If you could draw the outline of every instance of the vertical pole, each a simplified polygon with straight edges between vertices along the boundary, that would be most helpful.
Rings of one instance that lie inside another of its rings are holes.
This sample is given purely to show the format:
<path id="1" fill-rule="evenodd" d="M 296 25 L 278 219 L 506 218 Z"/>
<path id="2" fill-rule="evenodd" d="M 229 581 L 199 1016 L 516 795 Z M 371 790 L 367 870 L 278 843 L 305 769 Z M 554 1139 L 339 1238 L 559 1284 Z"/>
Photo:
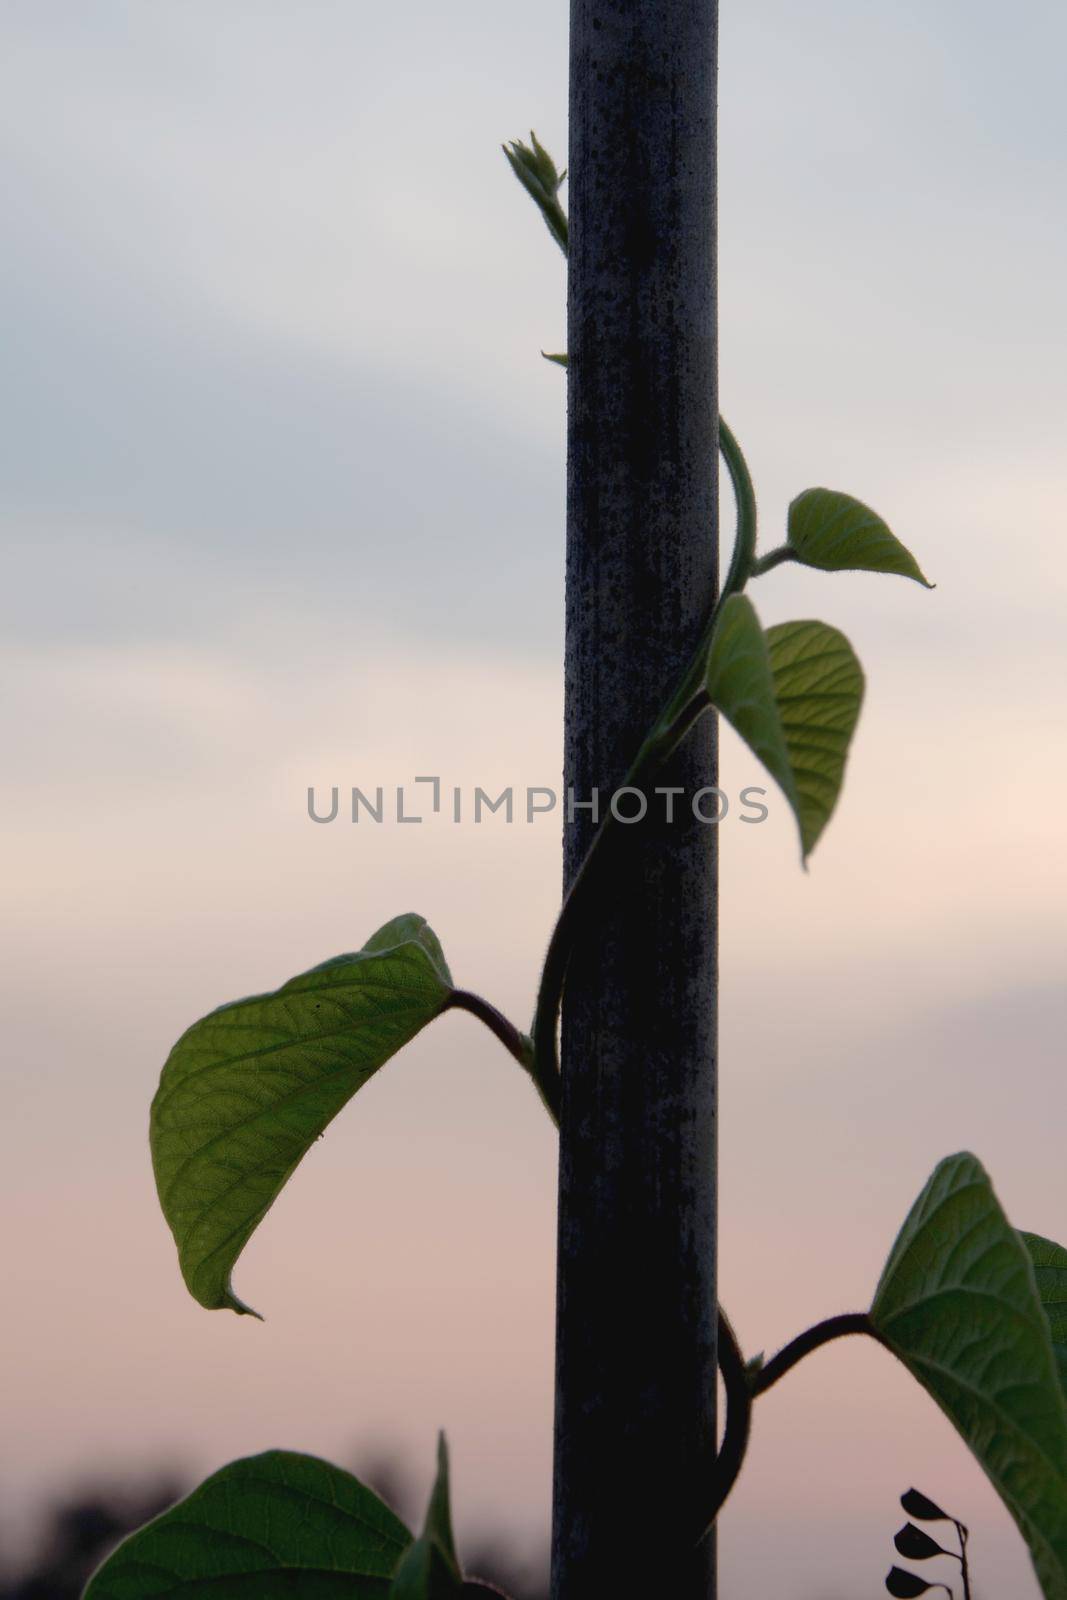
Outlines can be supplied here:
<path id="1" fill-rule="evenodd" d="M 695 1545 L 715 1444 L 716 1327 L 715 1040 L 717 879 L 715 829 L 693 819 L 692 795 L 716 781 L 714 729 L 706 717 L 657 782 L 683 788 L 668 826 L 664 798 L 650 795 L 647 820 L 615 831 L 609 872 L 598 877 L 596 910 L 572 959 L 564 1007 L 559 1228 L 553 1566 L 553 1600 L 714 1600 L 714 1540 Z M 605 807 L 694 646 L 715 596 L 717 526 L 715 248 L 715 144 L 716 0 L 571 0 L 568 513 L 565 781 L 580 802 L 598 788 Z M 577 810 L 565 829 L 565 872 L 571 881 L 594 829 L 589 811 Z"/>

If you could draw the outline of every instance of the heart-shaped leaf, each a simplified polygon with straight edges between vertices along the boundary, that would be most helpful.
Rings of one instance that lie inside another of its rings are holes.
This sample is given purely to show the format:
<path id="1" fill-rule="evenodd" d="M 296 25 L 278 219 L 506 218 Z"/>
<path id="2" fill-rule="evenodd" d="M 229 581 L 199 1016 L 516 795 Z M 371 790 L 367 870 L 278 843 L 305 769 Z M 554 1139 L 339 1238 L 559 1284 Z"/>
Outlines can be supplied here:
<path id="1" fill-rule="evenodd" d="M 887 1262 L 871 1310 L 871 1320 L 882 1338 L 935 1399 L 969 1445 L 1015 1519 L 1028 1544 L 1046 1600 L 1067 1600 L 1067 1403 L 1060 1385 L 1047 1321 L 1039 1299 L 1027 1249 L 1003 1213 L 984 1170 L 973 1156 L 962 1153 L 939 1164 L 906 1220 Z"/>
<path id="2" fill-rule="evenodd" d="M 1055 1243 L 1037 1234 L 1022 1232 L 1021 1237 L 1032 1262 L 1039 1296 L 1049 1323 L 1052 1342 L 1063 1386 L 1067 1392 L 1067 1250 Z"/>
<path id="3" fill-rule="evenodd" d="M 825 571 L 860 570 L 906 576 L 932 589 L 913 557 L 878 515 L 860 501 L 846 494 L 822 488 L 812 488 L 801 493 L 789 506 L 787 542 L 799 562 Z"/>
<path id="4" fill-rule="evenodd" d="M 779 784 L 796 812 L 798 804 L 791 765 L 777 699 L 775 682 L 767 638 L 751 603 L 744 595 L 736 594 L 726 599 L 712 638 L 704 681 L 709 697 Z"/>
<path id="5" fill-rule="evenodd" d="M 462 1593 L 463 1582 L 455 1547 L 451 1516 L 448 1453 L 444 1433 L 439 1436 L 437 1472 L 422 1533 L 408 1548 L 396 1569 L 388 1600 L 447 1600 Z"/>
<path id="6" fill-rule="evenodd" d="M 92 1578 L 84 1600 L 211 1600 L 240 1596 L 264 1600 L 334 1600 L 387 1600 L 392 1574 L 411 1542 L 411 1533 L 376 1495 L 351 1475 L 313 1457 L 283 1452 L 271 1452 L 232 1463 L 206 1480 L 194 1493 L 122 1543 Z"/>
<path id="7" fill-rule="evenodd" d="M 308 1148 L 371 1075 L 443 1009 L 454 991 L 438 940 L 421 917 L 407 914 L 383 926 L 359 952 L 334 958 L 267 994 L 224 1005 L 189 1028 L 170 1052 L 151 1111 L 150 1134 L 154 1169 L 161 1206 L 177 1243 L 182 1274 L 192 1295 L 205 1307 L 250 1310 L 233 1293 L 229 1279 L 237 1257 Z"/>
<path id="8" fill-rule="evenodd" d="M 804 857 L 810 854 L 831 817 L 841 791 L 851 739 L 858 720 L 864 694 L 864 674 L 848 640 L 839 630 L 819 621 L 796 621 L 770 627 L 766 636 L 776 696 L 791 771 Z"/>
<path id="9" fill-rule="evenodd" d="M 813 849 L 831 815 L 841 789 L 850 740 L 858 718 L 863 692 L 863 673 L 848 641 L 839 631 L 817 621 L 790 622 L 763 631 L 752 603 L 741 593 L 727 598 L 711 641 L 704 680 L 709 697 L 775 778 L 793 809 L 799 828 L 804 859 Z"/>

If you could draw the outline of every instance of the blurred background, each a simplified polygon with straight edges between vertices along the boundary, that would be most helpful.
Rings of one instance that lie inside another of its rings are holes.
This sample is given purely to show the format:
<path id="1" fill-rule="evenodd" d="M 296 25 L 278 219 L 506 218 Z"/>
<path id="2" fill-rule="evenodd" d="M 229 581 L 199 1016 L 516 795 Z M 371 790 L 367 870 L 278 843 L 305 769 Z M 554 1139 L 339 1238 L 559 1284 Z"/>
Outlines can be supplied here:
<path id="1" fill-rule="evenodd" d="M 278 1445 L 380 1469 L 420 1513 L 439 1425 L 450 1433 L 458 1524 L 467 1552 L 496 1546 L 521 1592 L 535 1594 L 549 1523 L 555 1138 L 526 1080 L 470 1017 L 445 1017 L 374 1080 L 311 1153 L 239 1264 L 235 1284 L 267 1322 L 203 1312 L 187 1297 L 153 1193 L 146 1111 L 170 1043 L 218 1002 L 275 985 L 411 909 L 431 919 L 457 976 L 525 1023 L 559 891 L 559 821 L 314 826 L 306 788 L 387 787 L 430 773 L 463 787 L 560 783 L 564 376 L 537 353 L 564 347 L 564 263 L 498 149 L 531 128 L 565 160 L 567 8 L 326 0 L 3 1 L 0 24 L 4 812 L 3 1358 L 0 1555 L 11 1594 L 60 1595 L 58 1570 L 229 1458 Z M 869 691 L 840 811 L 805 876 L 781 800 L 761 828 L 723 821 L 722 1294 L 748 1352 L 769 1351 L 821 1316 L 865 1306 L 899 1223 L 937 1159 L 974 1148 L 1017 1224 L 1067 1238 L 1064 936 L 1066 418 L 1065 11 L 1054 3 L 906 0 L 896 6 L 723 2 L 721 56 L 721 402 L 755 470 L 766 548 L 780 540 L 787 501 L 811 483 L 854 492 L 880 510 L 937 584 L 776 570 L 753 593 L 765 622 L 820 614 L 849 632 L 868 670 Z M 723 1599 L 850 1600 L 881 1594 L 902 1490 L 914 1482 L 970 1524 L 979 1595 L 1037 1597 L 1022 1541 L 948 1424 L 883 1352 L 857 1342 L 814 1357 L 760 1405 L 750 1462 L 721 1526 Z M 755 762 L 727 736 L 722 786 L 761 782 Z"/>

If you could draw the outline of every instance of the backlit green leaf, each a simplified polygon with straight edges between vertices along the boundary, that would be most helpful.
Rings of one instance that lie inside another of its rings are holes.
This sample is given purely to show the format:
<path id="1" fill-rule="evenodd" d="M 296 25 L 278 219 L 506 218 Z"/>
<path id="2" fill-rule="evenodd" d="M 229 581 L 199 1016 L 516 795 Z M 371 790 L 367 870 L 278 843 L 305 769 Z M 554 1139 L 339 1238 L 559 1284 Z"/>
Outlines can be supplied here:
<path id="1" fill-rule="evenodd" d="M 833 812 L 841 790 L 850 743 L 862 704 L 864 685 L 863 671 L 846 637 L 836 629 L 818 621 L 796 621 L 770 627 L 766 635 L 776 695 L 792 776 L 804 857 L 814 848 Z"/>
<path id="2" fill-rule="evenodd" d="M 411 1534 L 382 1501 L 353 1476 L 311 1456 L 271 1452 L 232 1463 L 207 1479 L 190 1496 L 125 1541 L 95 1574 L 85 1593 L 85 1600 L 239 1600 L 387 1600 L 392 1574 L 411 1541 Z"/>
<path id="3" fill-rule="evenodd" d="M 1067 1404 L 1059 1382 L 1047 1321 L 1037 1293 L 1028 1250 L 1005 1216 L 983 1169 L 973 1156 L 962 1153 L 939 1164 L 909 1215 L 889 1257 L 870 1312 L 875 1328 L 953 1422 L 1007 1505 L 1029 1546 L 1046 1600 L 1067 1598 Z"/>
<path id="4" fill-rule="evenodd" d="M 504 153 L 516 177 L 537 205 L 551 234 L 566 255 L 568 251 L 568 221 L 557 195 L 567 173 L 557 171 L 551 157 L 538 140 L 535 134 L 531 132 L 531 144 L 527 145 L 522 141 L 511 141 L 503 147 Z"/>
<path id="5" fill-rule="evenodd" d="M 842 784 L 849 745 L 862 702 L 863 674 L 848 642 L 840 632 L 819 621 L 785 623 L 763 631 L 752 604 L 744 595 L 734 594 L 726 600 L 709 649 L 705 680 L 709 697 L 775 778 L 796 814 L 805 859 L 812 850 L 834 809 Z"/>
<path id="6" fill-rule="evenodd" d="M 768 642 L 751 601 L 737 593 L 726 600 L 714 632 L 708 656 L 705 683 L 711 701 L 764 764 L 783 791 L 800 820 L 797 795 L 779 708 Z"/>
<path id="7" fill-rule="evenodd" d="M 1029 1255 L 1034 1269 L 1039 1297 L 1049 1322 L 1052 1342 L 1064 1388 L 1067 1392 L 1067 1250 L 1055 1243 L 1037 1234 L 1022 1232 L 1021 1237 Z"/>
<path id="8" fill-rule="evenodd" d="M 799 562 L 823 570 L 862 570 L 906 576 L 932 589 L 912 555 L 877 514 L 857 499 L 845 494 L 823 488 L 812 488 L 801 493 L 790 505 L 788 515 L 788 543 Z"/>
<path id="9" fill-rule="evenodd" d="M 461 1593 L 463 1584 L 453 1536 L 450 1502 L 448 1451 L 445 1438 L 442 1433 L 439 1437 L 437 1472 L 422 1533 L 406 1551 L 395 1572 L 388 1600 L 446 1600 Z"/>
<path id="10" fill-rule="evenodd" d="M 150 1129 L 153 1164 L 161 1206 L 176 1240 L 182 1274 L 192 1295 L 205 1307 L 249 1311 L 231 1290 L 230 1275 L 238 1255 L 309 1147 L 374 1072 L 443 1009 L 452 994 L 451 978 L 437 939 L 421 917 L 407 914 L 383 926 L 358 953 L 336 957 L 270 992 L 220 1007 L 192 1026 L 170 1051 L 152 1107 Z"/>

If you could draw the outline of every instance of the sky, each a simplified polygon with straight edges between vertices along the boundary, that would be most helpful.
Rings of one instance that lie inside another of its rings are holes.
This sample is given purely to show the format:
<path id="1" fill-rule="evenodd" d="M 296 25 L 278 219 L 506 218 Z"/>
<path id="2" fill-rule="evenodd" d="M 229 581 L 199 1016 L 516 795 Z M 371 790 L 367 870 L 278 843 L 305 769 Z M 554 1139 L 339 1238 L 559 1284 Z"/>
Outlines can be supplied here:
<path id="1" fill-rule="evenodd" d="M 306 788 L 398 786 L 428 772 L 466 788 L 560 782 L 565 378 L 537 354 L 564 345 L 564 264 L 498 149 L 530 128 L 565 159 L 567 8 L 425 3 L 4 0 L 0 7 L 0 267 L 4 709 L 4 1081 L 0 1184 L 5 1241 L 3 1532 L 16 1543 L 35 1504 L 73 1480 L 172 1461 L 193 1475 L 273 1444 L 355 1461 L 388 1444 L 428 1481 L 437 1426 L 452 1439 L 457 1520 L 537 1549 L 548 1528 L 555 1138 L 526 1081 L 470 1017 L 443 1018 L 382 1072 L 315 1147 L 240 1262 L 234 1282 L 266 1323 L 203 1312 L 184 1293 L 147 1164 L 146 1111 L 170 1043 L 218 1002 L 271 987 L 413 909 L 431 919 L 457 977 L 525 1023 L 559 892 L 559 821 L 314 826 Z M 782 801 L 761 828 L 722 823 L 722 1294 L 747 1351 L 772 1350 L 813 1320 L 866 1304 L 898 1225 L 939 1157 L 973 1148 L 1017 1224 L 1067 1239 L 1064 1174 L 1065 636 L 1067 221 L 1060 199 L 1067 127 L 1061 84 L 1067 14 L 1054 4 L 787 2 L 723 3 L 721 40 L 720 285 L 722 406 L 752 463 L 769 548 L 795 492 L 820 482 L 861 496 L 887 519 L 938 585 L 778 569 L 752 591 L 765 622 L 820 615 L 847 631 L 867 668 L 868 694 L 839 811 L 804 875 Z M 883 1352 L 857 1344 L 816 1355 L 760 1405 L 749 1463 L 721 1525 L 723 1599 L 837 1600 L 880 1593 L 902 1490 L 914 1482 L 971 1524 L 979 1594 L 1037 1597 L 1022 1541 L 949 1425 Z M 761 782 L 754 758 L 725 736 L 723 788 Z"/>

